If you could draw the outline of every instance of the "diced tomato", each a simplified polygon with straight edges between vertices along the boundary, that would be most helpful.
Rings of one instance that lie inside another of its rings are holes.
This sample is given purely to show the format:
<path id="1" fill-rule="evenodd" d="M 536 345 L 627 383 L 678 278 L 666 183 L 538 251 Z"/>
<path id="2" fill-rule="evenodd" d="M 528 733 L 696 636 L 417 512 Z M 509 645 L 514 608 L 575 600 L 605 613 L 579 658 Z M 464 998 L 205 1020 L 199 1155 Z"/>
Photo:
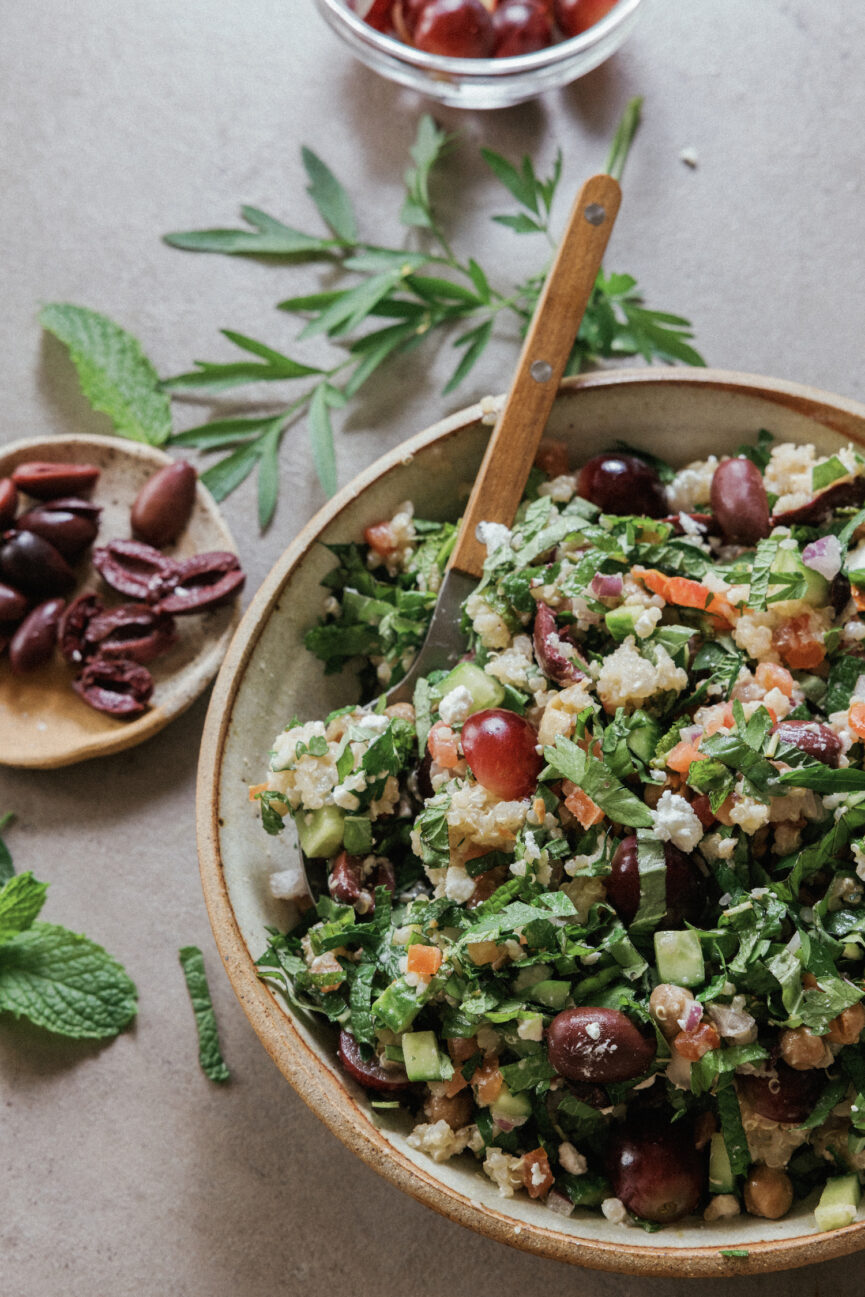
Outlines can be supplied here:
<path id="1" fill-rule="evenodd" d="M 731 626 L 737 621 L 739 612 L 726 597 L 712 592 L 704 585 L 692 579 L 676 576 L 669 576 L 656 569 L 646 569 L 635 565 L 631 574 L 641 579 L 652 592 L 659 595 L 668 603 L 701 611 Z"/>
<path id="2" fill-rule="evenodd" d="M 716 817 L 711 808 L 710 800 L 708 796 L 701 794 L 693 799 L 691 803 L 692 809 L 699 819 L 704 828 L 708 829 L 715 823 Z"/>
<path id="3" fill-rule="evenodd" d="M 691 1062 L 697 1061 L 706 1053 L 720 1047 L 720 1036 L 713 1024 L 707 1020 L 703 1020 L 694 1028 L 688 1031 L 680 1031 L 673 1041 L 673 1046 L 682 1057 Z"/>
<path id="4" fill-rule="evenodd" d="M 366 542 L 378 555 L 385 556 L 394 553 L 397 547 L 396 538 L 388 521 L 382 521 L 369 525 L 364 531 L 364 538 Z"/>
<path id="5" fill-rule="evenodd" d="M 479 1047 L 475 1037 L 466 1038 L 454 1037 L 447 1040 L 448 1051 L 453 1062 L 458 1065 L 462 1064 L 479 1051 Z"/>
<path id="6" fill-rule="evenodd" d="M 546 1151 L 540 1147 L 525 1154 L 522 1159 L 521 1172 L 523 1184 L 530 1198 L 537 1199 L 545 1196 L 553 1186 L 554 1180 Z"/>
<path id="7" fill-rule="evenodd" d="M 586 830 L 599 823 L 604 817 L 604 812 L 584 791 L 566 780 L 563 788 L 566 793 L 564 803 L 568 810 L 573 814 L 580 824 Z"/>
<path id="8" fill-rule="evenodd" d="M 763 688 L 767 693 L 776 688 L 788 698 L 792 697 L 794 685 L 794 679 L 788 670 L 782 666 L 769 662 L 763 662 L 758 665 L 755 672 L 756 683 Z"/>
<path id="9" fill-rule="evenodd" d="M 865 590 L 864 590 L 857 586 L 852 586 L 852 594 L 856 609 L 860 612 L 865 611 Z"/>
<path id="10" fill-rule="evenodd" d="M 806 614 L 787 621 L 776 629 L 773 635 L 773 643 L 788 666 L 795 670 L 809 670 L 819 665 L 825 658 L 825 650 L 822 637 L 814 634 L 810 627 L 810 618 Z"/>
<path id="11" fill-rule="evenodd" d="M 446 1083 L 446 1087 L 444 1091 L 445 1097 L 450 1098 L 454 1097 L 463 1090 L 467 1088 L 469 1083 L 463 1075 L 461 1070 L 457 1067 L 451 1080 Z"/>
<path id="12" fill-rule="evenodd" d="M 460 757 L 458 742 L 456 736 L 449 726 L 440 720 L 434 724 L 429 733 L 427 745 L 433 760 L 444 769 L 452 769 L 458 764 Z"/>
<path id="13" fill-rule="evenodd" d="M 475 1091 L 477 1101 L 480 1106 L 490 1106 L 500 1094 L 503 1083 L 503 1077 L 498 1065 L 498 1057 L 494 1055 L 486 1059 L 475 1071 L 471 1080 L 471 1084 Z"/>
<path id="14" fill-rule="evenodd" d="M 680 741 L 666 754 L 666 765 L 676 773 L 686 774 L 693 762 L 706 759 L 706 754 L 700 753 L 696 745 L 687 741 Z"/>
<path id="15" fill-rule="evenodd" d="M 848 723 L 851 730 L 861 739 L 865 739 L 865 702 L 857 701 L 852 704 L 849 710 L 848 717 Z"/>
<path id="16" fill-rule="evenodd" d="M 407 972 L 414 973 L 426 979 L 432 977 L 438 970 L 442 963 L 442 951 L 437 947 L 416 943 L 409 946 L 407 953 Z"/>
<path id="17" fill-rule="evenodd" d="M 540 442 L 534 461 L 535 466 L 550 477 L 555 477 L 568 473 L 569 469 L 568 449 L 565 443 L 552 438 L 543 438 Z"/>
<path id="18" fill-rule="evenodd" d="M 249 800 L 254 801 L 259 794 L 267 788 L 267 783 L 265 782 L 250 786 L 249 791 Z"/>

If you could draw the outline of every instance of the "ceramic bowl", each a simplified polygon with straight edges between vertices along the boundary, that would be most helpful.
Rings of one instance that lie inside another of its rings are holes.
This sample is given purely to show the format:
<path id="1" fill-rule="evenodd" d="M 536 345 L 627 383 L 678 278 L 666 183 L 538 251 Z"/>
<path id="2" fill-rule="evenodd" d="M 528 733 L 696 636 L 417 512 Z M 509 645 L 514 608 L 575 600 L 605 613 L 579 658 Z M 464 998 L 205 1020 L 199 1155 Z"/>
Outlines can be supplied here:
<path id="1" fill-rule="evenodd" d="M 133 720 L 123 720 L 91 708 L 72 689 L 73 672 L 56 651 L 49 663 L 24 675 L 13 674 L 6 656 L 0 657 L 0 765 L 49 769 L 115 753 L 145 741 L 190 706 L 214 678 L 240 616 L 236 602 L 214 611 L 177 619 L 178 643 L 148 666 L 155 683 L 150 708 Z M 0 479 L 10 474 L 17 465 L 31 460 L 95 464 L 102 471 L 92 499 L 103 508 L 96 545 L 130 537 L 130 507 L 138 492 L 151 475 L 172 460 L 157 447 L 113 437 L 78 435 L 20 440 L 0 448 Z M 199 482 L 191 518 L 178 542 L 168 552 L 179 558 L 214 550 L 235 551 L 234 541 L 211 494 Z M 87 557 L 74 566 L 79 580 L 69 599 L 102 585 Z M 121 595 L 111 602 L 123 602 Z"/>
<path id="2" fill-rule="evenodd" d="M 501 108 L 516 105 L 572 82 L 600 65 L 618 49 L 634 27 L 642 0 L 619 0 L 603 18 L 581 34 L 532 53 L 502 58 L 466 59 L 429 54 L 377 30 L 364 21 L 345 0 L 316 0 L 320 14 L 360 61 L 385 78 L 449 106 L 473 109 Z"/>
<path id="3" fill-rule="evenodd" d="M 322 543 L 358 539 L 369 521 L 391 516 L 401 500 L 412 499 L 422 517 L 455 518 L 490 433 L 477 406 L 453 415 L 411 439 L 360 475 L 320 512 L 282 555 L 255 597 L 231 645 L 215 686 L 204 732 L 198 783 L 198 834 L 203 886 L 216 939 L 235 991 L 264 1046 L 304 1100 L 347 1146 L 394 1184 L 441 1213 L 485 1235 L 546 1257 L 608 1270 L 672 1276 L 728 1275 L 774 1270 L 808 1264 L 865 1247 L 865 1220 L 833 1232 L 815 1233 L 813 1211 L 804 1205 L 776 1223 L 746 1216 L 708 1224 L 692 1218 L 653 1235 L 614 1224 L 586 1211 L 565 1219 L 523 1196 L 503 1200 L 469 1155 L 438 1166 L 406 1144 L 409 1123 L 370 1109 L 365 1095 L 336 1063 L 334 1033 L 324 1024 L 295 1013 L 256 977 L 254 961 L 266 947 L 265 924 L 285 928 L 292 920 L 287 905 L 270 898 L 267 876 L 297 851 L 290 834 L 267 838 L 247 798 L 247 786 L 262 779 L 272 735 L 295 713 L 308 720 L 356 698 L 350 677 L 323 675 L 318 661 L 304 652 L 301 638 L 322 607 L 319 581 L 334 561 Z M 574 465 L 624 439 L 679 464 L 714 453 L 732 452 L 765 427 L 779 439 L 815 443 L 825 454 L 852 440 L 865 446 L 865 406 L 785 382 L 706 370 L 641 370 L 596 374 L 565 382 L 558 394 L 546 431 L 569 442 Z"/>

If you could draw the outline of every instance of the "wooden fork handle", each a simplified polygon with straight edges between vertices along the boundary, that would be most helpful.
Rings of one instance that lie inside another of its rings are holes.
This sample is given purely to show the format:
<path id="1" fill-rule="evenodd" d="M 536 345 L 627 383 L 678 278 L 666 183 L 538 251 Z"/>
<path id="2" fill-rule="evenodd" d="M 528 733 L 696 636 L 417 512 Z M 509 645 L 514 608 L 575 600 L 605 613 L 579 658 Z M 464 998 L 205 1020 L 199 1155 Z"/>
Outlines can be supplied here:
<path id="1" fill-rule="evenodd" d="M 461 530 L 448 565 L 479 579 L 487 550 L 476 538 L 476 527 L 482 521 L 512 525 L 563 373 L 594 285 L 621 200 L 621 191 L 616 179 L 603 173 L 589 179 L 583 186 L 574 205 L 524 343 L 513 382 L 492 435 L 466 507 Z"/>

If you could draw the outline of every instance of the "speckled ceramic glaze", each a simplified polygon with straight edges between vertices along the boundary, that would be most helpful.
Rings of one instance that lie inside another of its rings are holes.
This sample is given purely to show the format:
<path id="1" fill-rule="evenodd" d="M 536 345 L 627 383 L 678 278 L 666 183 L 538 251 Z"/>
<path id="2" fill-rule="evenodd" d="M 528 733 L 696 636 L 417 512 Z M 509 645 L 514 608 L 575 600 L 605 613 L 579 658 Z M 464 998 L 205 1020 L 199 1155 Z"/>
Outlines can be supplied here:
<path id="1" fill-rule="evenodd" d="M 237 995 L 266 1049 L 305 1101 L 342 1141 L 390 1181 L 443 1214 L 490 1237 L 551 1258 L 614 1271 L 675 1276 L 730 1275 L 796 1267 L 865 1247 L 865 1221 L 825 1234 L 814 1233 L 813 1211 L 804 1206 L 777 1223 L 745 1216 L 709 1224 L 692 1219 L 651 1235 L 582 1210 L 565 1219 L 523 1196 L 504 1200 L 469 1155 L 439 1166 L 407 1146 L 408 1120 L 372 1111 L 364 1094 L 336 1065 L 333 1032 L 324 1024 L 293 1012 L 256 977 L 253 960 L 266 948 L 265 925 L 288 926 L 292 916 L 286 904 L 270 898 L 267 877 L 298 851 L 290 833 L 269 839 L 247 799 L 247 785 L 263 779 L 271 738 L 295 712 L 303 719 L 317 718 L 355 698 L 350 677 L 324 677 L 319 663 L 303 651 L 302 634 L 318 615 L 322 597 L 318 583 L 333 561 L 321 542 L 357 540 L 368 522 L 392 515 L 400 501 L 412 499 L 421 517 L 456 518 L 489 432 L 475 406 L 434 425 L 373 465 L 324 508 L 285 552 L 256 595 L 232 643 L 216 683 L 206 725 L 199 770 L 198 831 L 203 886 L 217 942 Z M 852 440 L 865 445 L 865 407 L 813 390 L 777 381 L 717 371 L 643 370 L 594 374 L 562 385 L 546 432 L 569 443 L 574 465 L 623 439 L 678 464 L 713 453 L 730 453 L 765 427 L 780 440 L 813 441 L 825 454 Z M 730 1249 L 745 1250 L 747 1255 L 724 1255 Z"/>
<path id="2" fill-rule="evenodd" d="M 135 720 L 123 721 L 89 707 L 72 689 L 73 671 L 56 652 L 50 664 L 25 675 L 14 675 L 5 656 L 0 659 L 0 765 L 51 769 L 115 752 L 143 742 L 187 708 L 214 678 L 238 620 L 236 604 L 210 612 L 177 619 L 178 641 L 167 653 L 148 664 L 155 686 L 150 708 Z M 130 536 L 130 508 L 140 488 L 155 471 L 172 461 L 163 451 L 150 446 L 113 437 L 79 436 L 20 440 L 4 448 L 0 454 L 0 478 L 8 476 L 19 463 L 36 460 L 96 464 L 102 472 L 91 498 L 103 508 L 96 545 Z M 181 538 L 165 553 L 180 557 L 211 550 L 235 550 L 234 543 L 211 495 L 199 483 L 192 516 Z M 75 568 L 81 579 L 69 599 L 85 590 L 105 588 L 86 556 Z"/>

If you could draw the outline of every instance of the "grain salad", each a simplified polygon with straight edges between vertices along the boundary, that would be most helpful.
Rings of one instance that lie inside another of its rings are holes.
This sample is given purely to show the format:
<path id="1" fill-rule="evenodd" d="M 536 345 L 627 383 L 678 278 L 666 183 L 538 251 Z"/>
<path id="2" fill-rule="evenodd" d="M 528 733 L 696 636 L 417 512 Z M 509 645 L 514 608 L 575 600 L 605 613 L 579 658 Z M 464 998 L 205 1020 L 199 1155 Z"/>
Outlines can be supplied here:
<path id="1" fill-rule="evenodd" d="M 327 671 L 356 670 L 365 699 L 319 719 L 292 718 L 274 740 L 266 774 L 250 792 L 269 834 L 293 822 L 306 855 L 328 861 L 328 888 L 286 934 L 273 934 L 258 971 L 296 1006 L 333 1022 L 340 1062 L 377 1108 L 410 1112 L 409 1144 L 435 1161 L 471 1158 L 505 1198 L 524 1193 L 563 1216 L 588 1208 L 619 1224 L 656 1228 L 696 1213 L 711 1221 L 743 1213 L 777 1220 L 806 1198 L 823 1230 L 855 1219 L 865 1164 L 865 966 L 865 459 L 852 445 L 829 456 L 761 434 L 737 453 L 673 468 L 642 451 L 621 446 L 571 471 L 564 445 L 544 442 L 514 527 L 484 526 L 485 574 L 463 607 L 466 658 L 417 682 L 411 704 L 374 701 L 406 673 L 423 640 L 457 528 L 417 517 L 410 501 L 366 529 L 363 540 L 336 545 L 322 616 L 305 641 Z M 272 874 L 273 895 L 298 900 L 305 889 L 299 868 Z"/>

